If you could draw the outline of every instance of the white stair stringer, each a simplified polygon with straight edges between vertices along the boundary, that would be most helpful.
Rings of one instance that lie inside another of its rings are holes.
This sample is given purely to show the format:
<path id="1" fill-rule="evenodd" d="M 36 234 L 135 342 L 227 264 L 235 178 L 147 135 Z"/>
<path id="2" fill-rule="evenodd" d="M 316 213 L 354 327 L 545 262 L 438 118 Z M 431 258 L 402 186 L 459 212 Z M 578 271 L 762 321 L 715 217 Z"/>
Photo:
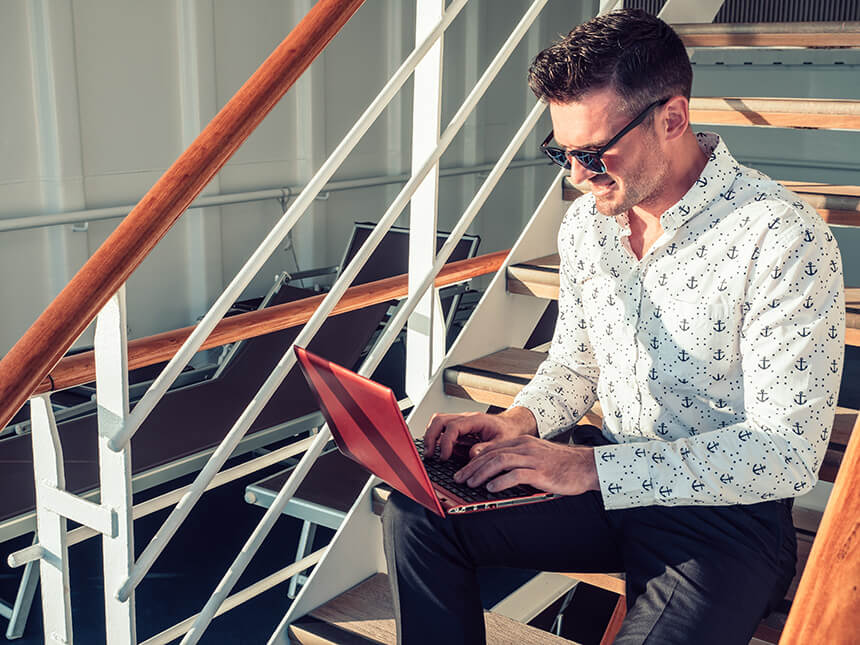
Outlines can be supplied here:
<path id="1" fill-rule="evenodd" d="M 288 645 L 290 641 L 286 631 L 291 623 L 378 572 L 386 572 L 382 540 L 381 518 L 372 512 L 372 489 L 382 481 L 375 477 L 370 477 L 348 513 L 322 558 L 313 570 L 270 639 L 267 645 Z"/>
<path id="2" fill-rule="evenodd" d="M 555 252 L 557 232 L 565 211 L 561 196 L 561 181 L 565 173 L 561 172 L 552 183 L 503 264 L 494 277 L 481 300 L 432 379 L 428 389 L 407 420 L 413 435 L 421 436 L 432 414 L 439 412 L 455 413 L 486 410 L 487 405 L 445 395 L 442 375 L 445 367 L 474 359 L 511 346 L 522 346 L 532 332 L 545 307 L 534 297 L 506 293 L 507 266 Z M 329 545 L 328 550 L 314 569 L 269 641 L 269 645 L 288 645 L 287 627 L 293 622 L 376 573 L 387 573 L 382 543 L 381 519 L 372 511 L 372 490 L 381 480 L 372 476 L 355 502 Z"/>

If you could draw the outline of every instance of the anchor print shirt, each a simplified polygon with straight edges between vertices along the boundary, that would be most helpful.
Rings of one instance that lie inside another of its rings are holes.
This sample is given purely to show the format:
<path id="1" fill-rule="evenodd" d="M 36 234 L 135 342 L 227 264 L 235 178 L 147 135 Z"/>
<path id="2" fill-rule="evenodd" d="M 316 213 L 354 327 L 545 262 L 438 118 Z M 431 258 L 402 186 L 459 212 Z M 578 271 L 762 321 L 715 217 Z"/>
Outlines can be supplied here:
<path id="1" fill-rule="evenodd" d="M 513 404 L 530 408 L 544 437 L 574 425 L 598 398 L 603 412 L 603 433 L 614 445 L 594 448 L 601 491 L 606 509 L 653 505 L 716 505 L 747 504 L 799 495 L 814 486 L 833 422 L 842 368 L 845 319 L 842 266 L 838 247 L 827 225 L 809 205 L 765 175 L 740 165 L 716 134 L 696 135 L 709 160 L 699 179 L 681 200 L 661 215 L 663 234 L 639 261 L 630 248 L 627 216 L 608 217 L 596 212 L 590 193 L 575 200 L 559 228 L 560 286 L 558 322 L 547 358 Z"/>

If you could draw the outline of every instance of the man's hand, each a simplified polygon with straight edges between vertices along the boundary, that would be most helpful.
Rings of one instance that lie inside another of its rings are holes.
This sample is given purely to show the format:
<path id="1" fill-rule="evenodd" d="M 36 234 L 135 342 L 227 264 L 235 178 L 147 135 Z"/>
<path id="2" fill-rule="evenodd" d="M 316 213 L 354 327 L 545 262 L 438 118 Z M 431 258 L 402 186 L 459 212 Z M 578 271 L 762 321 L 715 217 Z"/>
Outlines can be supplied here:
<path id="1" fill-rule="evenodd" d="M 593 448 L 559 444 L 531 436 L 521 436 L 516 438 L 487 444 L 477 450 L 477 454 L 461 469 L 454 476 L 455 481 L 474 487 L 486 483 L 487 489 L 494 493 L 520 484 L 529 484 L 541 490 L 561 495 L 577 495 L 590 490 L 600 490 Z"/>
<path id="2" fill-rule="evenodd" d="M 431 419 L 424 436 L 424 455 L 433 455 L 438 444 L 440 451 L 439 458 L 443 460 L 449 459 L 459 438 L 469 435 L 478 437 L 478 441 L 471 447 L 470 456 L 474 457 L 490 442 L 507 440 L 526 435 L 537 436 L 537 424 L 531 411 L 523 407 L 515 407 L 498 414 L 473 413 L 459 414 L 435 414 Z"/>

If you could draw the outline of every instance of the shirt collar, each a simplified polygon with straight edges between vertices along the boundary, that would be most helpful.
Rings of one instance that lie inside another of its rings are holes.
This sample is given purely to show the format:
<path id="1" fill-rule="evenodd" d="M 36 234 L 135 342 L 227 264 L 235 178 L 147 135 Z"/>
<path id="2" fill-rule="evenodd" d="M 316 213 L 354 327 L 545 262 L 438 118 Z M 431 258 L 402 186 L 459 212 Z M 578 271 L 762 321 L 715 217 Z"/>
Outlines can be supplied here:
<path id="1" fill-rule="evenodd" d="M 714 133 L 704 132 L 696 134 L 698 145 L 708 157 L 708 161 L 699 177 L 679 201 L 661 215 L 661 225 L 664 230 L 674 230 L 681 226 L 705 208 L 718 197 L 726 195 L 737 177 L 741 172 L 741 168 L 720 137 Z"/>

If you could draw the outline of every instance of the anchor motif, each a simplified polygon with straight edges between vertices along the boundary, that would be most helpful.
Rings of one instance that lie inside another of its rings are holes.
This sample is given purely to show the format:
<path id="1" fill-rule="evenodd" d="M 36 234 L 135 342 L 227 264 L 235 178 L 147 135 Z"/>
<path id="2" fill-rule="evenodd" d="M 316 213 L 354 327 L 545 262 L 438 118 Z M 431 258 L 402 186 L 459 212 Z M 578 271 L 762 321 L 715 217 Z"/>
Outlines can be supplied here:
<path id="1" fill-rule="evenodd" d="M 807 265 L 804 271 L 805 274 L 811 277 L 815 275 L 818 271 L 814 268 L 814 264 L 810 261 Z"/>
<path id="2" fill-rule="evenodd" d="M 612 453 L 605 452 L 601 454 L 601 458 L 604 462 L 608 462 L 614 460 L 616 456 Z"/>
<path id="3" fill-rule="evenodd" d="M 792 201 L 792 205 L 795 209 L 802 210 L 803 208 L 804 202 L 798 201 L 794 201 L 793 203 Z"/>
<path id="4" fill-rule="evenodd" d="M 585 352 L 588 350 L 588 346 L 583 343 L 580 343 L 578 347 L 578 350 L 581 352 Z"/>
<path id="5" fill-rule="evenodd" d="M 762 464 L 757 464 L 752 467 L 752 469 L 753 473 L 757 475 L 761 475 L 766 469 L 764 465 Z"/>
<path id="6" fill-rule="evenodd" d="M 761 369 L 767 369 L 770 367 L 771 363 L 772 362 L 765 358 L 762 358 L 758 365 Z"/>
<path id="7" fill-rule="evenodd" d="M 741 440 L 741 441 L 745 442 L 750 438 L 752 434 L 751 431 L 747 430 L 741 430 L 738 435 Z"/>
<path id="8" fill-rule="evenodd" d="M 656 380 L 658 376 L 656 369 L 652 367 L 650 371 L 649 372 L 649 376 L 652 380 Z"/>
<path id="9" fill-rule="evenodd" d="M 771 492 L 765 492 L 761 494 L 761 499 L 763 500 L 770 499 L 775 497 L 775 494 Z"/>
<path id="10" fill-rule="evenodd" d="M 779 299 L 775 298 L 768 304 L 771 309 L 774 309 L 778 308 L 780 302 Z"/>
<path id="11" fill-rule="evenodd" d="M 795 422 L 796 423 L 792 426 L 792 430 L 796 435 L 800 436 L 799 435 L 803 434 L 802 426 L 799 422 Z"/>
<path id="12" fill-rule="evenodd" d="M 839 368 L 839 366 L 838 361 L 834 360 L 833 360 L 830 366 L 830 372 L 834 374 L 838 372 Z"/>
<path id="13" fill-rule="evenodd" d="M 814 241 L 814 236 L 813 234 L 810 230 L 806 229 L 804 235 L 804 239 L 806 242 L 810 242 Z"/>
<path id="14" fill-rule="evenodd" d="M 715 360 L 720 361 L 725 357 L 725 353 L 721 349 L 717 349 L 714 353 L 713 356 Z"/>
<path id="15" fill-rule="evenodd" d="M 730 475 L 726 473 L 724 473 L 724 474 L 720 476 L 720 481 L 725 484 L 727 484 L 733 481 L 733 476 Z"/>
<path id="16" fill-rule="evenodd" d="M 714 441 L 712 441 L 707 443 L 706 447 L 709 453 L 713 453 L 717 450 L 719 446 L 718 442 Z"/>
<path id="17" fill-rule="evenodd" d="M 838 265 L 835 260 L 831 260 L 830 265 L 831 270 L 832 272 L 836 272 L 838 269 Z"/>
<path id="18" fill-rule="evenodd" d="M 686 362 L 690 360 L 690 355 L 685 351 L 687 350 L 682 349 L 680 353 L 678 355 L 679 359 L 683 362 Z"/>
<path id="19" fill-rule="evenodd" d="M 601 247 L 605 246 L 605 245 L 607 241 L 607 235 L 603 235 L 598 242 L 598 243 Z"/>
<path id="20" fill-rule="evenodd" d="M 766 325 L 762 330 L 760 333 L 760 335 L 766 338 L 772 335 L 772 331 L 770 326 Z"/>
<path id="21" fill-rule="evenodd" d="M 607 300 L 607 304 L 610 306 L 614 306 L 614 305 L 616 302 L 612 294 L 609 294 Z"/>
<path id="22" fill-rule="evenodd" d="M 832 234 L 828 232 L 825 232 L 825 238 L 828 243 L 829 243 L 834 239 Z"/>
<path id="23" fill-rule="evenodd" d="M 643 490 L 648 491 L 652 490 L 653 486 L 653 484 L 652 480 L 648 479 L 649 480 L 643 480 L 641 485 L 642 485 Z"/>
<path id="24" fill-rule="evenodd" d="M 803 405 L 808 400 L 807 398 L 802 391 L 797 393 L 793 400 L 799 405 Z"/>
<path id="25" fill-rule="evenodd" d="M 652 460 L 656 463 L 661 463 L 665 461 L 665 457 L 661 454 L 659 453 L 655 453 L 653 454 L 652 455 Z"/>
<path id="26" fill-rule="evenodd" d="M 665 286 L 668 280 L 666 274 L 662 274 L 657 283 L 661 286 Z"/>
<path id="27" fill-rule="evenodd" d="M 714 330 L 717 332 L 721 332 L 725 330 L 726 326 L 722 320 L 721 319 L 716 321 L 714 325 Z"/>
<path id="28" fill-rule="evenodd" d="M 587 327 L 587 323 L 585 319 L 580 319 L 578 323 L 578 327 L 581 329 L 586 329 Z"/>
<path id="29" fill-rule="evenodd" d="M 834 405 L 834 395 L 832 394 L 830 394 L 827 399 L 827 404 L 830 408 L 831 407 Z"/>
<path id="30" fill-rule="evenodd" d="M 616 278 L 618 278 L 620 274 L 619 273 L 615 267 L 613 266 L 610 271 L 611 275 Z"/>
<path id="31" fill-rule="evenodd" d="M 703 246 L 699 247 L 696 253 L 699 258 L 705 257 L 704 256 L 707 250 L 706 246 L 702 245 Z"/>
<path id="32" fill-rule="evenodd" d="M 743 314 L 747 314 L 751 309 L 751 303 L 745 301 L 742 306 L 742 312 Z"/>
<path id="33" fill-rule="evenodd" d="M 811 333 L 807 327 L 803 327 L 800 331 L 797 332 L 800 337 L 806 337 L 810 335 Z"/>
<path id="34" fill-rule="evenodd" d="M 772 230 L 779 228 L 780 217 L 776 217 L 776 218 L 768 223 L 768 228 Z"/>
<path id="35" fill-rule="evenodd" d="M 687 378 L 680 378 L 679 376 L 678 381 L 679 383 L 683 385 L 685 385 L 689 383 L 689 379 Z"/>
<path id="36" fill-rule="evenodd" d="M 662 486 L 659 490 L 660 494 L 664 497 L 668 496 L 672 493 L 672 489 L 670 487 L 666 486 Z"/>
<path id="37" fill-rule="evenodd" d="M 728 289 L 728 285 L 726 281 L 724 280 L 723 279 L 718 287 L 718 291 L 723 292 L 727 290 Z"/>
<path id="38" fill-rule="evenodd" d="M 689 214 L 691 209 L 687 206 L 682 204 L 678 207 L 681 213 L 685 216 Z"/>
<path id="39" fill-rule="evenodd" d="M 701 481 L 697 480 L 691 485 L 692 489 L 696 492 L 700 492 L 704 487 L 704 485 Z"/>
<path id="40" fill-rule="evenodd" d="M 654 311 L 653 314 L 655 318 L 661 318 L 661 307 L 659 306 L 657 306 Z"/>
<path id="41" fill-rule="evenodd" d="M 690 453 L 690 449 L 686 447 L 682 447 L 680 451 L 682 458 L 686 458 Z"/>
<path id="42" fill-rule="evenodd" d="M 622 418 L 622 414 L 620 410 L 615 410 L 614 415 L 616 418 L 620 419 Z"/>
<path id="43" fill-rule="evenodd" d="M 578 263 L 578 267 L 580 270 L 584 270 L 585 266 L 583 261 L 579 259 Z"/>
<path id="44" fill-rule="evenodd" d="M 837 337 L 837 330 L 835 326 L 831 326 L 828 332 L 828 336 L 832 339 L 838 338 Z"/>
<path id="45" fill-rule="evenodd" d="M 804 488 L 804 484 L 801 482 L 796 482 L 793 486 L 794 490 L 799 492 L 801 490 Z"/>
<path id="46" fill-rule="evenodd" d="M 668 430 L 665 423 L 661 422 L 657 427 L 656 432 L 662 436 L 666 435 L 668 432 Z"/>
<path id="47" fill-rule="evenodd" d="M 734 199 L 735 197 L 735 192 L 730 187 L 729 189 L 726 193 L 722 195 L 724 199 L 730 201 Z"/>
<path id="48" fill-rule="evenodd" d="M 638 457 L 643 457 L 646 455 L 646 451 L 642 448 L 640 447 L 635 449 L 634 454 Z"/>
<path id="49" fill-rule="evenodd" d="M 813 307 L 814 305 L 813 299 L 809 295 L 804 301 L 803 306 L 804 308 L 809 309 Z"/>
<path id="50" fill-rule="evenodd" d="M 724 409 L 728 405 L 726 401 L 725 401 L 720 398 L 719 397 L 717 401 L 715 404 L 718 409 Z"/>
<path id="51" fill-rule="evenodd" d="M 766 193 L 757 193 L 754 199 L 756 201 L 761 201 L 765 199 L 766 197 Z"/>
<path id="52" fill-rule="evenodd" d="M 668 255 L 673 255 L 676 253 L 677 249 L 677 245 L 674 241 L 667 249 L 667 251 L 666 251 Z"/>
<path id="53" fill-rule="evenodd" d="M 704 188 L 708 185 L 708 181 L 706 177 L 702 176 L 701 176 L 696 180 L 696 184 L 700 187 Z"/>
<path id="54" fill-rule="evenodd" d="M 652 337 L 652 338 L 649 344 L 655 350 L 659 348 L 659 344 L 660 344 L 656 337 Z"/>
<path id="55" fill-rule="evenodd" d="M 750 217 L 749 216 L 745 216 L 743 220 L 741 222 L 741 227 L 747 227 L 750 221 Z"/>
<path id="56" fill-rule="evenodd" d="M 805 371 L 808 369 L 808 365 L 804 360 L 802 356 L 795 364 L 795 368 L 799 371 Z"/>
<path id="57" fill-rule="evenodd" d="M 617 483 L 613 483 L 608 486 L 608 488 L 609 492 L 613 494 L 620 492 L 621 488 Z"/>
<path id="58" fill-rule="evenodd" d="M 752 254 L 751 259 L 754 261 L 758 259 L 760 255 L 760 251 L 759 247 L 756 246 Z"/>
<path id="59" fill-rule="evenodd" d="M 686 331 L 690 328 L 690 324 L 686 318 L 684 318 L 680 323 L 680 328 L 682 331 Z"/>
<path id="60" fill-rule="evenodd" d="M 689 396 L 685 396 L 682 402 L 682 406 L 687 409 L 691 407 L 694 403 L 692 399 L 691 400 Z"/>
<path id="61" fill-rule="evenodd" d="M 766 393 L 765 390 L 762 389 L 756 397 L 758 401 L 763 403 L 769 399 L 769 397 Z"/>
<path id="62" fill-rule="evenodd" d="M 782 273 L 782 272 L 781 268 L 777 267 L 775 267 L 771 275 L 774 280 L 775 280 L 781 277 Z"/>
<path id="63" fill-rule="evenodd" d="M 686 286 L 690 289 L 695 289 L 698 285 L 697 281 L 695 277 L 691 276 L 689 280 L 687 281 Z"/>
<path id="64" fill-rule="evenodd" d="M 711 377 L 715 382 L 719 382 L 725 379 L 725 375 L 721 374 L 717 374 L 715 375 L 711 375 Z"/>
<path id="65" fill-rule="evenodd" d="M 738 247 L 734 246 L 727 252 L 727 257 L 730 259 L 734 259 L 738 256 L 737 248 Z"/>

